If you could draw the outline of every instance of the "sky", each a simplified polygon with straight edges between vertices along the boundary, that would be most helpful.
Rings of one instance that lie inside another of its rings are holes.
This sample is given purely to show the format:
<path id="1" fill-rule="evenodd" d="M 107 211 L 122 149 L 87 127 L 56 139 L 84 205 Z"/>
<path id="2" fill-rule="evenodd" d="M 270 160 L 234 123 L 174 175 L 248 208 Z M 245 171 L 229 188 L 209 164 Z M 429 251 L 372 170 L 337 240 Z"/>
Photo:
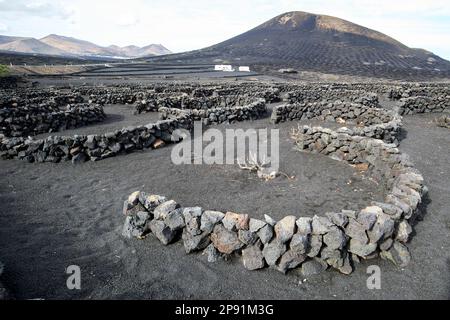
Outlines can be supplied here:
<path id="1" fill-rule="evenodd" d="M 387 34 L 410 47 L 426 49 L 450 61 L 450 0 L 282 0 L 278 1 L 270 0 L 134 0 L 0 0 L 0 34 L 40 38 L 53 33 L 82 39 L 104 46 L 114 44 L 122 46 L 129 45 L 144 46 L 153 43 L 161 43 L 173 52 L 179 52 L 203 48 L 225 40 L 244 32 L 282 13 L 290 11 L 302 11 L 335 16 Z"/>

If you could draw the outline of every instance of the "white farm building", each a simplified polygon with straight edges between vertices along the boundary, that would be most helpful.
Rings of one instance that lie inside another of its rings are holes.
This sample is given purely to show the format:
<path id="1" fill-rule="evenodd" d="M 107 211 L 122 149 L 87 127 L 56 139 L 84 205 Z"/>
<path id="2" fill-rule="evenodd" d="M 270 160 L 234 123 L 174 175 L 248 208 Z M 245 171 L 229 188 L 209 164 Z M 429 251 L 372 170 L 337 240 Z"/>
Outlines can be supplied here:
<path id="1" fill-rule="evenodd" d="M 240 72 L 250 72 L 250 67 L 248 66 L 240 66 L 239 69 Z"/>
<path id="2" fill-rule="evenodd" d="M 214 70 L 217 71 L 232 72 L 236 71 L 236 68 L 231 65 L 215 65 Z M 248 66 L 239 66 L 238 69 L 239 72 L 250 72 L 250 67 Z"/>
<path id="3" fill-rule="evenodd" d="M 236 70 L 230 65 L 215 65 L 215 69 L 213 70 L 218 71 L 233 72 Z"/>

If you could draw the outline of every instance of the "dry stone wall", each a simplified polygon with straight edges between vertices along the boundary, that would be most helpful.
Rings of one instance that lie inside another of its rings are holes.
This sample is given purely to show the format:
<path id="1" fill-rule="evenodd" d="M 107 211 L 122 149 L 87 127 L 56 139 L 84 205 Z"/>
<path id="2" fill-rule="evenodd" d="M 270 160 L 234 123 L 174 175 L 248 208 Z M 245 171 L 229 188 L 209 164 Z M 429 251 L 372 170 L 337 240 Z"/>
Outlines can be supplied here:
<path id="1" fill-rule="evenodd" d="M 103 108 L 98 105 L 83 104 L 69 105 L 63 111 L 52 105 L 41 104 L 21 107 L 9 108 L 0 109 L 0 134 L 10 137 L 31 136 L 42 133 L 60 131 L 68 129 L 75 128 L 103 121 L 106 117 Z"/>
<path id="2" fill-rule="evenodd" d="M 16 158 L 32 162 L 50 162 L 71 161 L 76 164 L 87 160 L 98 161 L 106 158 L 139 150 L 160 147 L 165 144 L 176 143 L 182 139 L 173 132 L 178 129 L 192 130 L 195 120 L 203 120 L 205 124 L 215 124 L 225 122 L 243 121 L 256 119 L 266 114 L 266 103 L 261 99 L 246 106 L 227 107 L 202 110 L 188 110 L 165 108 L 161 108 L 162 115 L 165 120 L 145 125 L 125 128 L 100 135 L 78 136 L 50 136 L 45 139 L 35 140 L 31 138 L 15 137 L 8 134 L 0 135 L 0 154 L 3 159 L 11 159 Z M 21 122 L 22 126 L 18 126 L 23 130 L 25 122 Z M 172 116 L 169 120 L 169 114 Z M 56 121 L 51 123 L 60 123 Z"/>
<path id="3" fill-rule="evenodd" d="M 338 101 L 336 102 L 300 103 L 279 105 L 273 108 L 271 119 L 274 123 L 296 120 L 317 119 L 327 121 L 344 121 L 352 122 L 356 126 L 351 129 L 345 129 L 349 134 L 354 135 L 365 136 L 380 139 L 389 142 L 396 142 L 399 131 L 401 127 L 401 118 L 396 112 L 378 108 L 372 108 L 360 104 L 350 103 L 345 103 Z"/>
<path id="4" fill-rule="evenodd" d="M 325 88 L 317 87 L 319 88 L 299 90 L 292 91 L 287 93 L 282 96 L 284 101 L 291 103 L 303 103 L 328 102 L 342 101 L 347 102 L 357 103 L 365 106 L 372 107 L 378 107 L 379 105 L 378 95 L 377 94 L 359 90 L 330 90 L 329 88 Z"/>
<path id="5" fill-rule="evenodd" d="M 429 97 L 425 96 L 417 96 L 406 98 L 401 98 L 398 105 L 399 113 L 402 115 L 416 114 L 419 113 L 442 112 L 450 110 L 450 95 L 446 96 Z"/>
<path id="6" fill-rule="evenodd" d="M 371 259 L 379 256 L 401 267 L 407 266 L 411 258 L 406 245 L 412 232 L 412 224 L 423 197 L 427 192 L 422 176 L 399 150 L 395 144 L 389 144 L 377 139 L 355 136 L 318 127 L 313 128 L 306 126 L 298 129 L 295 135 L 295 143 L 299 149 L 323 154 L 340 161 L 345 161 L 354 166 L 366 166 L 373 178 L 385 184 L 388 191 L 384 202 L 373 202 L 360 211 L 346 210 L 326 213 L 322 216 L 306 217 L 286 216 L 278 222 L 266 215 L 263 220 L 251 218 L 246 214 L 223 212 L 196 207 L 183 207 L 175 201 L 159 195 L 152 195 L 138 191 L 130 195 L 124 203 L 123 210 L 125 221 L 122 234 L 126 237 L 142 239 L 151 234 L 165 245 L 178 241 L 183 242 L 186 253 L 203 251 L 211 262 L 225 256 L 238 255 L 245 269 L 254 270 L 270 267 L 284 273 L 292 269 L 301 268 L 304 275 L 331 268 L 345 274 L 350 274 L 360 259 Z"/>

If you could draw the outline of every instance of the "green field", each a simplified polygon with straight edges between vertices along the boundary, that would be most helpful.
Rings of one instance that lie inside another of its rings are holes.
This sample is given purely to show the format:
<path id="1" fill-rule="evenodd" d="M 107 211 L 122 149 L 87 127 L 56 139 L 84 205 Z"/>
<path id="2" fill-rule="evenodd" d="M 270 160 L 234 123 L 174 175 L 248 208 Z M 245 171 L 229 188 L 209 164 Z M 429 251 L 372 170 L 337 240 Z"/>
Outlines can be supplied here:
<path id="1" fill-rule="evenodd" d="M 9 70 L 7 66 L 3 65 L 0 64 L 0 76 L 4 76 L 9 75 Z"/>

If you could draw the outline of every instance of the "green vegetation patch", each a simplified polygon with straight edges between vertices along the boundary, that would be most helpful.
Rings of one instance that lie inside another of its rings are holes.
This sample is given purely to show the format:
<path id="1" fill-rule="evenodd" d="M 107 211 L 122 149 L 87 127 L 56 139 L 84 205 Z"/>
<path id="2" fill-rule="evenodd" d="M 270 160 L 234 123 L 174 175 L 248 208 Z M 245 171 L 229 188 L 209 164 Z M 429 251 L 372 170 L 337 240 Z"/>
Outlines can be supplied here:
<path id="1" fill-rule="evenodd" d="M 9 75 L 9 68 L 7 66 L 3 65 L 0 64 L 0 76 L 5 76 Z"/>

